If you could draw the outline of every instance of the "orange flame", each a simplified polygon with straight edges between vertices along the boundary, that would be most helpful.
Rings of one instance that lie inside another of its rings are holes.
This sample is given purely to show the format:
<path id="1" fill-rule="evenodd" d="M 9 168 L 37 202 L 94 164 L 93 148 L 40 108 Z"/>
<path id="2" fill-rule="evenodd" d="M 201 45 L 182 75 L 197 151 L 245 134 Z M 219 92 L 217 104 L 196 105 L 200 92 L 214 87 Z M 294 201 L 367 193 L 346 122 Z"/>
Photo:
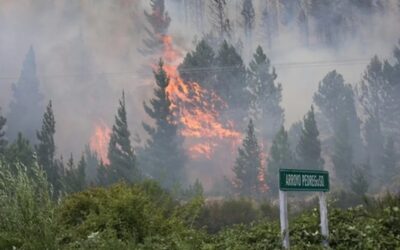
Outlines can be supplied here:
<path id="1" fill-rule="evenodd" d="M 180 52 L 175 50 L 172 45 L 172 38 L 169 36 L 164 36 L 163 40 L 164 44 L 164 56 L 165 62 L 164 69 L 168 76 L 170 81 L 167 89 L 167 93 L 172 103 L 170 108 L 177 116 L 181 125 L 180 132 L 187 140 L 189 144 L 189 153 L 192 158 L 198 158 L 202 156 L 206 158 L 210 159 L 215 149 L 221 140 L 230 140 L 233 144 L 237 145 L 241 138 L 241 134 L 234 130 L 233 122 L 229 121 L 224 125 L 218 120 L 220 116 L 216 108 L 225 108 L 227 105 L 219 96 L 201 87 L 198 83 L 194 82 L 184 83 L 179 74 L 177 69 L 177 65 L 182 57 Z"/>
<path id="2" fill-rule="evenodd" d="M 105 164 L 109 164 L 110 163 L 108 157 L 108 146 L 110 139 L 111 130 L 105 123 L 101 122 L 101 123 L 95 125 L 95 129 L 90 139 L 90 143 L 89 145 L 91 150 L 97 154 L 102 162 Z"/>

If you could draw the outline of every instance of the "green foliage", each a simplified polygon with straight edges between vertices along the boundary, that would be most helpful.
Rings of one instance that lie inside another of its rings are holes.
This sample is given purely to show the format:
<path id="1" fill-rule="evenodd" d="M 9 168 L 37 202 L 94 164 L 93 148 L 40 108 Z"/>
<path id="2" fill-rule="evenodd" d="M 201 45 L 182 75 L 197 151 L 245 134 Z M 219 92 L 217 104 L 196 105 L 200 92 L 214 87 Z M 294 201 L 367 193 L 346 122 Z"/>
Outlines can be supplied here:
<path id="1" fill-rule="evenodd" d="M 110 137 L 109 145 L 108 150 L 108 158 L 110 162 L 109 166 L 107 169 L 107 177 L 109 178 L 109 182 L 112 183 L 122 180 L 132 183 L 138 181 L 140 177 L 138 169 L 136 165 L 136 161 L 133 149 L 131 145 L 130 137 L 130 133 L 128 129 L 127 117 L 126 113 L 125 102 L 125 96 L 123 91 L 122 98 L 119 103 L 120 104 L 118 110 L 112 130 Z"/>
<path id="2" fill-rule="evenodd" d="M 254 126 L 251 118 L 248 127 L 246 136 L 243 141 L 242 146 L 238 150 L 238 155 L 234 166 L 233 171 L 235 175 L 235 187 L 237 191 L 240 195 L 248 197 L 259 198 L 261 190 L 261 184 L 258 178 L 262 170 L 261 167 L 261 150 L 258 144 L 254 129 Z"/>
<path id="3" fill-rule="evenodd" d="M 198 68 L 202 69 L 206 68 L 210 68 L 214 65 L 215 55 L 214 51 L 203 38 L 196 46 L 195 50 L 191 52 L 187 53 L 182 64 L 178 68 L 180 75 L 185 82 L 197 82 L 202 86 L 208 89 L 210 88 L 209 84 L 211 83 L 211 77 L 213 73 L 203 70 L 197 73 L 194 69 Z"/>
<path id="4" fill-rule="evenodd" d="M 279 189 L 278 176 L 280 168 L 294 168 L 295 164 L 293 154 L 290 148 L 288 137 L 288 135 L 283 126 L 282 126 L 280 130 L 276 135 L 274 139 L 269 153 L 267 169 L 266 179 L 269 190 L 273 197 L 277 197 Z"/>
<path id="5" fill-rule="evenodd" d="M 353 175 L 354 168 L 353 159 L 353 149 L 351 145 L 349 131 L 347 123 L 344 119 L 341 127 L 335 131 L 334 142 L 334 146 L 332 158 L 332 163 L 333 163 L 337 179 L 343 186 L 347 188 L 350 186 Z"/>
<path id="6" fill-rule="evenodd" d="M 7 143 L 8 143 L 5 137 L 4 126 L 5 128 L 6 122 L 7 120 L 0 114 L 0 155 L 4 154 L 4 153 L 6 149 Z M 0 110 L 1 112 L 1 107 Z"/>
<path id="7" fill-rule="evenodd" d="M 34 151 L 32 147 L 27 139 L 23 137 L 21 133 L 19 133 L 16 141 L 11 144 L 6 150 L 5 157 L 4 157 L 7 163 L 11 165 L 9 166 L 14 166 L 14 174 L 16 171 L 16 165 L 21 164 L 25 166 L 27 166 L 29 172 L 30 166 L 34 165 L 35 161 L 34 156 Z"/>
<path id="8" fill-rule="evenodd" d="M 228 107 L 232 109 L 236 109 L 237 112 L 242 111 L 244 112 L 248 110 L 249 104 L 249 94 L 246 88 L 246 71 L 245 66 L 241 57 L 233 46 L 224 41 L 218 51 L 215 61 L 216 66 L 222 68 L 234 68 L 230 70 L 222 70 L 216 73 L 216 81 L 213 89 L 219 97 L 220 97 L 227 103 Z"/>
<path id="9" fill-rule="evenodd" d="M 67 248 L 72 247 L 86 248 L 88 246 L 104 248 L 114 242 L 119 246 L 126 248 L 153 249 L 157 247 L 168 249 L 183 249 L 182 245 L 192 249 L 196 248 L 200 235 L 195 235 L 193 230 L 187 228 L 182 217 L 187 217 L 179 211 L 184 209 L 187 214 L 192 214 L 192 210 L 179 206 L 169 207 L 171 204 L 165 192 L 160 192 L 160 187 L 151 182 L 147 182 L 142 185 L 130 186 L 123 184 L 114 185 L 108 189 L 98 188 L 89 190 L 69 196 L 62 203 L 58 210 L 58 223 L 62 226 L 63 236 L 60 240 L 61 245 Z M 167 211 L 173 209 L 173 213 Z"/>
<path id="10" fill-rule="evenodd" d="M 360 140 L 360 122 L 356 110 L 353 89 L 351 85 L 344 82 L 343 76 L 334 70 L 328 73 L 319 84 L 318 90 L 314 95 L 313 99 L 315 103 L 329 122 L 332 133 L 341 129 L 343 121 L 345 122 L 347 127 L 351 131 L 350 135 L 353 140 L 351 141 Z"/>
<path id="11" fill-rule="evenodd" d="M 46 112 L 44 113 L 43 118 L 42 126 L 41 130 L 37 132 L 37 138 L 39 142 L 35 147 L 38 159 L 39 165 L 45 170 L 49 183 L 53 184 L 54 190 L 54 194 L 57 196 L 60 191 L 62 190 L 61 171 L 59 168 L 58 164 L 55 163 L 55 147 L 54 136 L 56 131 L 55 128 L 55 120 L 52 107 L 52 103 L 50 100 L 46 108 Z"/>
<path id="12" fill-rule="evenodd" d="M 259 128 L 264 139 L 272 139 L 282 125 L 284 120 L 284 113 L 283 109 L 280 105 L 282 98 L 282 87 L 280 83 L 276 84 L 275 82 L 277 75 L 274 68 L 271 69 L 271 62 L 264 53 L 261 47 L 259 46 L 256 51 L 251 62 L 249 64 L 248 79 L 248 83 L 251 95 L 250 114 L 258 128 Z"/>
<path id="13" fill-rule="evenodd" d="M 68 162 L 67 165 L 67 169 L 65 170 L 65 174 L 63 178 L 64 185 L 64 190 L 69 193 L 73 193 L 77 192 L 82 191 L 84 190 L 86 186 L 85 175 L 86 162 L 84 157 L 83 154 L 77 166 L 76 167 L 73 161 L 72 154 L 71 157 Z"/>
<path id="14" fill-rule="evenodd" d="M 211 201 L 206 204 L 202 209 L 198 218 L 196 222 L 197 227 L 203 227 L 210 233 L 215 233 L 226 227 L 228 227 L 237 224 L 248 224 L 256 220 L 259 215 L 259 211 L 255 208 L 253 203 L 249 200 L 241 199 L 239 200 L 231 200 Z"/>
<path id="15" fill-rule="evenodd" d="M 145 111 L 154 121 L 155 125 L 151 126 L 143 122 L 143 127 L 150 137 L 147 141 L 144 151 L 141 156 L 140 164 L 143 171 L 157 180 L 165 187 L 171 189 L 181 181 L 183 180 L 186 157 L 183 147 L 183 140 L 178 133 L 178 130 L 173 112 L 170 110 L 171 102 L 167 94 L 167 88 L 169 84 L 169 79 L 163 67 L 163 63 L 161 60 L 157 69 L 154 73 L 156 84 L 154 91 L 155 97 L 150 100 L 150 106 L 145 103 L 144 106 Z"/>
<path id="16" fill-rule="evenodd" d="M 35 163 L 30 166 L 26 166 L 19 164 L 12 166 L 3 161 L 0 161 L 0 249 L 13 249 L 14 246 L 18 249 L 57 249 L 56 244 L 56 237 L 58 230 L 55 220 L 54 205 L 51 199 L 51 190 L 47 182 L 46 176 L 43 170 Z"/>
<path id="17" fill-rule="evenodd" d="M 304 118 L 303 125 L 302 133 L 298 144 L 296 150 L 297 150 L 298 162 L 301 168 L 319 170 L 323 169 L 324 161 L 321 157 L 321 143 L 318 137 L 319 133 L 316 123 L 314 109 L 311 105 L 311 109 Z"/>

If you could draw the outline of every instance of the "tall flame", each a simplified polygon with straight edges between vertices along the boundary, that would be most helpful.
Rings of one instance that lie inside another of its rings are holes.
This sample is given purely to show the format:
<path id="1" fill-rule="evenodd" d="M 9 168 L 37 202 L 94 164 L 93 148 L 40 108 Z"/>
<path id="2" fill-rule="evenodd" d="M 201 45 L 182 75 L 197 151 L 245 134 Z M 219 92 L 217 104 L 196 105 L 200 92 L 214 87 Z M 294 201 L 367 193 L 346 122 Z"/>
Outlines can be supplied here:
<path id="1" fill-rule="evenodd" d="M 221 140 L 228 140 L 236 145 L 240 140 L 241 134 L 234 130 L 234 125 L 232 121 L 228 121 L 224 126 L 218 119 L 220 116 L 216 108 L 226 107 L 226 103 L 216 94 L 203 88 L 197 82 L 189 82 L 185 83 L 179 75 L 177 68 L 179 61 L 182 57 L 180 52 L 175 50 L 172 45 L 172 38 L 169 36 L 164 36 L 163 40 L 164 44 L 164 55 L 165 63 L 164 68 L 170 80 L 169 84 L 167 88 L 167 93 L 172 103 L 171 108 L 178 118 L 181 126 L 180 133 L 186 138 L 189 145 L 189 155 L 193 158 L 204 157 L 210 159 L 216 147 L 220 144 Z"/>
<path id="2" fill-rule="evenodd" d="M 101 122 L 97 124 L 96 123 L 94 131 L 90 139 L 90 143 L 89 144 L 91 151 L 95 152 L 103 163 L 105 164 L 109 164 L 108 153 L 108 146 L 110 139 L 111 129 L 103 122 Z"/>

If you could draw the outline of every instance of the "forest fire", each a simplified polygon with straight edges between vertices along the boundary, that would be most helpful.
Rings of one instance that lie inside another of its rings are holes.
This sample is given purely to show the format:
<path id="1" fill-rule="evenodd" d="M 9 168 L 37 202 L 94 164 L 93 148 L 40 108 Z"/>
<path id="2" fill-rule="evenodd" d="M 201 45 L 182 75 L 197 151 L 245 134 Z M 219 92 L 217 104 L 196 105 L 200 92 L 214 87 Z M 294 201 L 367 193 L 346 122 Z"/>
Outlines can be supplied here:
<path id="1" fill-rule="evenodd" d="M 111 130 L 104 122 L 101 122 L 97 124 L 96 123 L 94 131 L 90 139 L 90 144 L 89 144 L 91 151 L 95 152 L 103 163 L 105 164 L 109 164 L 108 153 L 108 146 L 110 138 Z"/>
<path id="2" fill-rule="evenodd" d="M 164 70 L 166 71 L 170 81 L 167 91 L 169 97 L 172 103 L 171 108 L 178 118 L 181 126 L 180 132 L 186 139 L 186 141 L 189 145 L 189 153 L 192 158 L 204 157 L 210 159 L 215 149 L 222 140 L 229 141 L 229 144 L 237 145 L 241 138 L 241 134 L 234 130 L 234 126 L 233 122 L 229 121 L 224 125 L 218 120 L 219 116 L 217 108 L 226 107 L 226 103 L 217 95 L 203 88 L 197 82 L 189 82 L 185 83 L 179 75 L 177 67 L 181 59 L 181 53 L 173 48 L 172 43 L 172 38 L 168 36 L 163 37 L 164 47 L 164 51 L 163 56 L 165 60 Z"/>

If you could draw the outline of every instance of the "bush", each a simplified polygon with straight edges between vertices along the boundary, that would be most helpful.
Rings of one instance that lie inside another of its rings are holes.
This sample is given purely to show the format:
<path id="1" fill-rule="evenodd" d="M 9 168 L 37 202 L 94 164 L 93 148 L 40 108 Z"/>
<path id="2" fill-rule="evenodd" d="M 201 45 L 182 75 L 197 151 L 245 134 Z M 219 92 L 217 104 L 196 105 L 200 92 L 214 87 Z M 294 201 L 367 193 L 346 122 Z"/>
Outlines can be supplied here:
<path id="1" fill-rule="evenodd" d="M 117 242 L 120 248 L 146 248 L 150 246 L 160 248 L 176 249 L 180 245 L 192 245 L 200 244 L 196 239 L 201 237 L 201 233 L 192 231 L 187 225 L 179 212 L 185 208 L 177 203 L 165 192 L 161 190 L 157 184 L 149 182 L 139 185 L 130 186 L 121 183 L 108 188 L 95 188 L 69 196 L 62 203 L 58 210 L 58 222 L 61 226 L 63 233 L 60 244 L 65 247 L 94 248 L 107 249 L 110 242 Z"/>
<path id="2" fill-rule="evenodd" d="M 24 166 L 20 164 L 13 164 L 12 167 L 8 164 L 0 160 L 0 249 L 13 249 L 14 247 L 22 249 L 56 249 L 56 239 L 57 229 L 54 218 L 54 205 L 51 199 L 51 192 L 44 171 L 36 164 L 29 166 Z"/>
<path id="3" fill-rule="evenodd" d="M 215 233 L 225 227 L 231 226 L 237 224 L 248 224 L 254 221 L 258 218 L 259 214 L 258 210 L 256 209 L 251 201 L 243 199 L 238 200 L 212 201 L 205 205 L 200 213 L 199 217 L 197 220 L 197 227 L 204 227 L 210 233 Z"/>

